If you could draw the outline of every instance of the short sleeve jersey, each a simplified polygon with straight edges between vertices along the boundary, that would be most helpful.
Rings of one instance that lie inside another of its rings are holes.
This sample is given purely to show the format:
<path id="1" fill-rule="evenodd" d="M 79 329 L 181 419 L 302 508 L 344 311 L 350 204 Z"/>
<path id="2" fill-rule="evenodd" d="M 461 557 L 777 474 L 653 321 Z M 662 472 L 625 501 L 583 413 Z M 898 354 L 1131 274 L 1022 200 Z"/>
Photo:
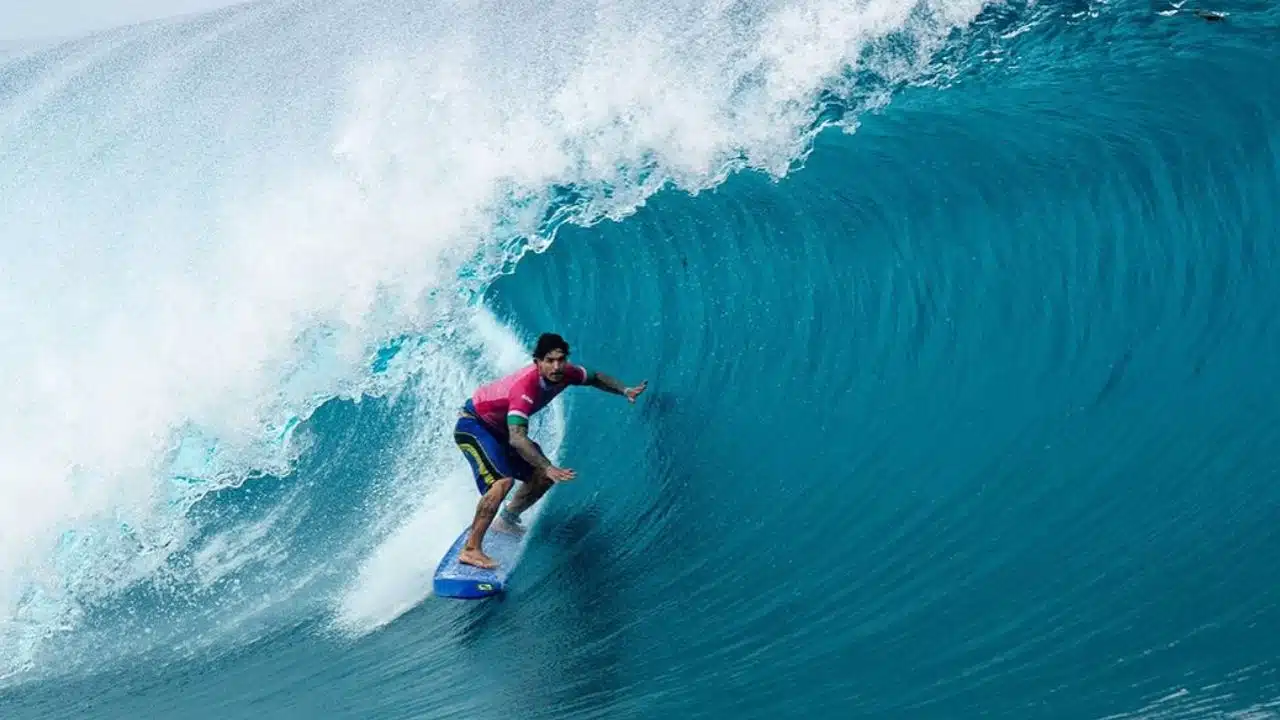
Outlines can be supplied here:
<path id="1" fill-rule="evenodd" d="M 527 424 L 530 416 L 542 409 L 570 385 L 584 385 L 590 375 L 583 366 L 565 364 L 564 381 L 559 384 L 549 383 L 540 376 L 536 365 L 531 365 L 491 383 L 479 387 L 471 398 L 474 409 L 480 420 L 505 436 L 508 423 Z"/>

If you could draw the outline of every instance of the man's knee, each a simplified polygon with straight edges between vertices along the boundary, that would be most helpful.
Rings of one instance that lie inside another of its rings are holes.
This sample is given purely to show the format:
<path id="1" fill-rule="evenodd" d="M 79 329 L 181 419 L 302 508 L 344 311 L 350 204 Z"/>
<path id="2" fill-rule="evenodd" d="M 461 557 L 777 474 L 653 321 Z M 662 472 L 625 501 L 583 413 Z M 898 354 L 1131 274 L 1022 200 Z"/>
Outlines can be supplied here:
<path id="1" fill-rule="evenodd" d="M 482 506 L 486 509 L 496 508 L 501 501 L 510 491 L 514 483 L 513 479 L 504 477 L 495 481 L 490 485 L 488 490 L 481 499 Z"/>

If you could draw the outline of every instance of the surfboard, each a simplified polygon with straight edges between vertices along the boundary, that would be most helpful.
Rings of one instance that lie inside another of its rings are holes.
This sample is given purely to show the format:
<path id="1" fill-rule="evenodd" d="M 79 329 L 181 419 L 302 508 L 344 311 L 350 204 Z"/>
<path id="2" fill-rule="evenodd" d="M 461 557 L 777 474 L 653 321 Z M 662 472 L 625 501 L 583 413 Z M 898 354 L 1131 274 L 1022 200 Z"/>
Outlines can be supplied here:
<path id="1" fill-rule="evenodd" d="M 468 523 L 438 565 L 434 575 L 433 590 L 435 596 L 458 599 L 481 599 L 493 596 L 505 591 L 507 578 L 517 562 L 523 537 L 509 533 L 500 532 L 492 528 L 486 533 L 482 546 L 485 553 L 498 562 L 498 568 L 484 569 L 459 562 L 458 557 L 471 530 Z"/>

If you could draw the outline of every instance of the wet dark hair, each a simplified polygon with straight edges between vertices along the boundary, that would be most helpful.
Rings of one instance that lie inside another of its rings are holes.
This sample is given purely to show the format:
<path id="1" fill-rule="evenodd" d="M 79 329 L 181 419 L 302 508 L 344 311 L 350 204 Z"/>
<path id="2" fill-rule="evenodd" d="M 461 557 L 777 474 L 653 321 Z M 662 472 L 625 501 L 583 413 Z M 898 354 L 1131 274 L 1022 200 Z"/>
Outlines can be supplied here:
<path id="1" fill-rule="evenodd" d="M 569 345 L 559 334 L 551 333 L 543 333 L 538 340 L 533 355 L 535 359 L 542 359 L 550 352 L 558 349 L 569 355 Z"/>

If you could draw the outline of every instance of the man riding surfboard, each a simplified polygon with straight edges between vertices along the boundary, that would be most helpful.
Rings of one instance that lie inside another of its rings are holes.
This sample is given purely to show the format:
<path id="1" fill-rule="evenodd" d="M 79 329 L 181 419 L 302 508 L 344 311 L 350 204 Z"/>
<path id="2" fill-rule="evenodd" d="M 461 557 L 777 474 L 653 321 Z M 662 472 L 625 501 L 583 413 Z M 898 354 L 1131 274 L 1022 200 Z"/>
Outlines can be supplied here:
<path id="1" fill-rule="evenodd" d="M 483 568 L 494 568 L 498 564 L 482 551 L 482 541 L 491 524 L 499 531 L 517 533 L 523 532 L 519 516 L 540 499 L 553 483 L 571 480 L 575 475 L 573 470 L 555 467 L 543 454 L 539 445 L 527 436 L 529 417 L 543 408 L 570 385 L 590 386 L 626 397 L 632 404 L 647 386 L 647 380 L 630 389 L 608 375 L 569 363 L 569 345 L 559 334 L 545 333 L 539 337 L 533 353 L 533 364 L 477 389 L 462 408 L 454 430 L 455 442 L 468 460 L 481 496 L 469 536 L 459 555 L 459 562 Z M 495 521 L 499 506 L 512 487 L 516 479 L 524 483 Z"/>

